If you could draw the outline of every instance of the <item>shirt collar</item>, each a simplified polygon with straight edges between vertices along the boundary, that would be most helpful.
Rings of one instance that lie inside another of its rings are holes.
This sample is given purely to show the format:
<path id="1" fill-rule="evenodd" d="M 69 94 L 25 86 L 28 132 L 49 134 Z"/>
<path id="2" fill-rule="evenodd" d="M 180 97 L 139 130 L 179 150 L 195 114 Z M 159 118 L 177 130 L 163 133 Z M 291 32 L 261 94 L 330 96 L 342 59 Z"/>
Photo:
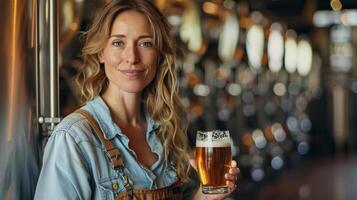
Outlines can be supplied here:
<path id="1" fill-rule="evenodd" d="M 154 133 L 156 130 L 157 129 L 159 128 L 159 124 L 153 120 L 149 113 L 148 113 L 146 109 L 145 110 L 145 115 L 147 123 L 147 133 L 150 134 Z"/>

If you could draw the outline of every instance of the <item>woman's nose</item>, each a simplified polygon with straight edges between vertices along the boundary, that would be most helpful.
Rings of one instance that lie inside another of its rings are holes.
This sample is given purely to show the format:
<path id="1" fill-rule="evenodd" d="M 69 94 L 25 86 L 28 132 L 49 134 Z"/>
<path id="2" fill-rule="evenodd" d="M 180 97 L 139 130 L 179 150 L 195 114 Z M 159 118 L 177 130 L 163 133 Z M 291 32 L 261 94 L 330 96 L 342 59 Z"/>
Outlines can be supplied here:
<path id="1" fill-rule="evenodd" d="M 136 63 L 140 60 L 137 58 L 139 58 L 137 50 L 135 47 L 135 45 L 129 45 L 126 47 L 125 54 L 125 61 L 126 63 L 131 65 Z"/>

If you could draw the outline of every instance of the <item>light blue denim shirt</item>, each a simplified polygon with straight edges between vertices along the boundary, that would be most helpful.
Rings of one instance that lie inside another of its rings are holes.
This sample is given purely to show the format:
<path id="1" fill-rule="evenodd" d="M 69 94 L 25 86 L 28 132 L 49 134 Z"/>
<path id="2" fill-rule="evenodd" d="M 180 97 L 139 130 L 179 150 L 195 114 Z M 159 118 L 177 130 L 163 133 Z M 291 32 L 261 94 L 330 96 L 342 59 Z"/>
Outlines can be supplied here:
<path id="1" fill-rule="evenodd" d="M 116 173 L 112 168 L 109 160 L 105 154 L 104 147 L 94 134 L 89 124 L 83 116 L 77 113 L 73 113 L 64 118 L 61 123 L 57 125 L 45 148 L 42 168 L 36 188 L 35 199 L 69 199 L 73 200 L 78 199 L 113 199 L 115 194 L 125 190 L 122 179 L 116 175 Z M 168 186 L 177 181 L 177 176 L 174 167 L 171 165 L 165 168 L 163 153 L 163 146 L 156 134 L 156 131 L 159 127 L 147 113 L 146 115 L 147 125 L 146 140 L 152 152 L 156 154 L 158 159 L 149 169 L 140 164 L 134 151 L 128 147 L 129 139 L 112 120 L 109 109 L 100 96 L 89 102 L 81 108 L 89 112 L 98 123 L 104 134 L 106 139 L 109 139 L 119 150 L 122 156 L 125 167 L 124 173 L 133 181 L 134 188 L 140 188 L 153 189 Z"/>

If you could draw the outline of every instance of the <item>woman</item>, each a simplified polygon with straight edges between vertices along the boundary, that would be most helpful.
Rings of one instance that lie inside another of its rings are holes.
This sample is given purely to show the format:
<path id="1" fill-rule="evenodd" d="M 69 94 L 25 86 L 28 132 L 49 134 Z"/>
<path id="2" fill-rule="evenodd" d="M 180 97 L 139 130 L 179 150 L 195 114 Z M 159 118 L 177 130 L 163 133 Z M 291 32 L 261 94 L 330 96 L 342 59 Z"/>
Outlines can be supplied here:
<path id="1" fill-rule="evenodd" d="M 169 26 L 165 18 L 151 2 L 146 0 L 114 0 L 108 4 L 97 14 L 91 27 L 85 34 L 86 41 L 83 50 L 83 56 L 84 64 L 79 77 L 82 87 L 81 92 L 86 103 L 80 111 L 69 115 L 58 125 L 51 136 L 45 149 L 43 165 L 36 190 L 35 199 L 83 199 L 144 198 L 139 195 L 151 195 L 151 199 L 178 199 L 182 198 L 181 190 L 177 190 L 181 184 L 187 183 L 190 163 L 187 153 L 187 142 L 185 134 L 187 123 L 185 112 L 177 94 L 177 81 L 174 68 L 175 52 L 173 40 L 170 34 Z M 233 160 L 230 172 L 226 176 L 228 185 L 233 192 L 239 170 Z M 199 188 L 191 197 L 195 199 L 221 199 L 228 195 L 204 195 Z"/>

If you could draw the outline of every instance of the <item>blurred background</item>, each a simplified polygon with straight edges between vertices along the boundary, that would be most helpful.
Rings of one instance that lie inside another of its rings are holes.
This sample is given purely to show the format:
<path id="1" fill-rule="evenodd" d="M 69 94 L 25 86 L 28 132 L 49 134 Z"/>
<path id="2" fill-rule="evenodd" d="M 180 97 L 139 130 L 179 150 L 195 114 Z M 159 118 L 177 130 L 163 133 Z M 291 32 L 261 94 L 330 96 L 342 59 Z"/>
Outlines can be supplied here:
<path id="1" fill-rule="evenodd" d="M 357 198 L 357 155 L 357 62 L 356 58 L 357 32 L 357 0 L 154 0 L 156 4 L 169 20 L 178 49 L 177 69 L 179 76 L 182 101 L 189 112 L 190 124 L 187 134 L 194 148 L 196 130 L 229 129 L 233 144 L 233 155 L 241 170 L 238 190 L 229 199 L 289 200 L 302 199 L 351 200 Z M 33 197 L 40 168 L 43 148 L 55 125 L 64 117 L 80 106 L 78 92 L 73 79 L 82 62 L 80 56 L 82 43 L 80 32 L 85 31 L 99 7 L 104 4 L 106 0 L 2 0 L 0 4 L 0 89 L 3 96 L 0 101 L 0 199 L 28 199 Z"/>

